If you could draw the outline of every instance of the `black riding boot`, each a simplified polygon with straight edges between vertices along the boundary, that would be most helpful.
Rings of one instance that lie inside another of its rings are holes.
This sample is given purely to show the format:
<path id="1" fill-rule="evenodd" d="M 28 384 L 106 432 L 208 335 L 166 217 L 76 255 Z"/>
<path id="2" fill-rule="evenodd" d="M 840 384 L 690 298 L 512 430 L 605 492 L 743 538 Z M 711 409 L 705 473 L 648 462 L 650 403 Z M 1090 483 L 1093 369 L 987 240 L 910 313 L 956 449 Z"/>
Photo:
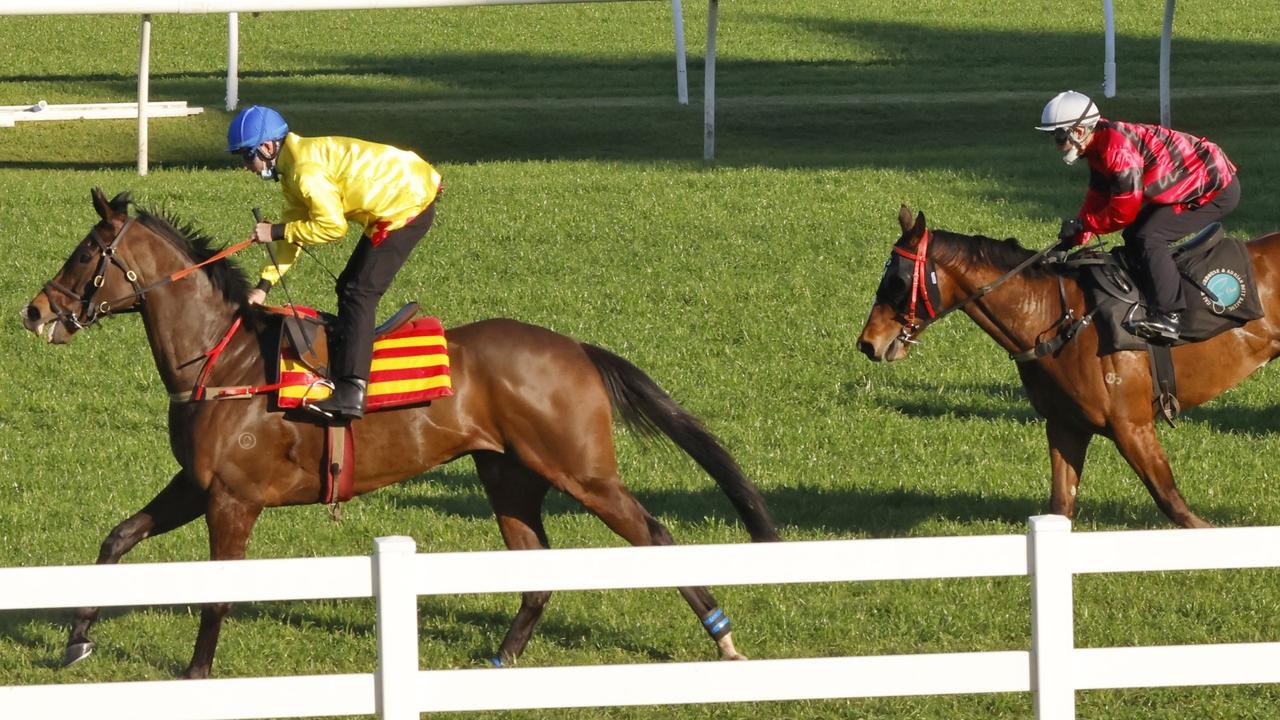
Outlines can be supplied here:
<path id="1" fill-rule="evenodd" d="M 363 418 L 367 385 L 366 379 L 355 377 L 343 377 L 335 382 L 335 389 L 329 398 L 305 406 L 309 409 L 333 420 L 346 420 Z"/>
<path id="2" fill-rule="evenodd" d="M 1178 340 L 1181 328 L 1181 313 L 1170 312 L 1168 313 L 1154 313 L 1146 319 L 1133 323 L 1133 332 L 1142 338 L 1157 342 L 1171 343 Z"/>

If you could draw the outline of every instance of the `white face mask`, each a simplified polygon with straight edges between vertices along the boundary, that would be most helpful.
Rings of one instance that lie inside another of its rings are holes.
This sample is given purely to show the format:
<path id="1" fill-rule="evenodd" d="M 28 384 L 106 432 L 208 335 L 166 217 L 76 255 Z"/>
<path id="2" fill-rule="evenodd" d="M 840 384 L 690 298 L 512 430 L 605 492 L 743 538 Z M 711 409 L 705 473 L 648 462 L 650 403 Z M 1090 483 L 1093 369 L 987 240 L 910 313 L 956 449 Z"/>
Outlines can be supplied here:
<path id="1" fill-rule="evenodd" d="M 1066 144 L 1067 148 L 1062 157 L 1065 164 L 1072 165 L 1077 161 L 1082 153 L 1084 137 L 1077 138 L 1074 132 L 1069 136 Z"/>
<path id="2" fill-rule="evenodd" d="M 261 179 L 267 181 L 273 181 L 278 180 L 278 174 L 276 171 L 276 156 L 266 156 L 260 149 L 257 156 L 264 164 L 264 168 L 259 172 Z"/>

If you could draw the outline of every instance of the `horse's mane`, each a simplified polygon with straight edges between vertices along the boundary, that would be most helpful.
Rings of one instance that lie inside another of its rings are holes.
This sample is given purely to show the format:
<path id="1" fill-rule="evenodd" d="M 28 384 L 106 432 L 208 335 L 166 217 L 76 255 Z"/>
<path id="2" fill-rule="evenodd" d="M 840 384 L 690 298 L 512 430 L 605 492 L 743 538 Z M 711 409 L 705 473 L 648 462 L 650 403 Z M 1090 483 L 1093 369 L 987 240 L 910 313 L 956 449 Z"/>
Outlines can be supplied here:
<path id="1" fill-rule="evenodd" d="M 934 238 L 944 240 L 931 248 L 935 261 L 949 262 L 955 260 L 972 264 L 986 264 L 1006 273 L 1037 253 L 1022 247 L 1014 237 L 1000 240 L 980 235 L 968 236 L 941 230 L 932 230 Z M 1042 276 L 1050 274 L 1047 268 L 1037 263 L 1024 269 L 1022 273 L 1028 276 Z"/>
<path id="2" fill-rule="evenodd" d="M 170 239 L 189 256 L 194 265 L 209 259 L 223 248 L 214 245 L 213 240 L 191 225 L 180 220 L 167 211 L 154 213 L 136 205 L 137 221 L 149 229 Z M 216 289 L 228 300 L 238 305 L 244 305 L 251 286 L 244 273 L 230 261 L 223 259 L 201 268 Z"/>

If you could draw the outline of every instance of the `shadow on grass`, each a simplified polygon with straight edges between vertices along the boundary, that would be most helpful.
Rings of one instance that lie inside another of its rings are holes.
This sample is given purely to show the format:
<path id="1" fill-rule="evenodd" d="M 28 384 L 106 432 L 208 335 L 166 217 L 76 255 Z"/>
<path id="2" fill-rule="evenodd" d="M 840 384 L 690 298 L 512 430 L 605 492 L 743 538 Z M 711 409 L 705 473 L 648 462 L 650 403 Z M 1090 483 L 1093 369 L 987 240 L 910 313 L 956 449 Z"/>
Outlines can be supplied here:
<path id="1" fill-rule="evenodd" d="M 419 598 L 419 640 L 454 647 L 472 645 L 466 651 L 474 665 L 483 666 L 494 655 L 520 604 L 517 595 L 509 592 L 508 609 L 497 611 L 459 610 L 441 607 L 433 598 Z M 316 641 L 338 633 L 364 640 L 372 647 L 376 640 L 375 613 L 342 612 L 337 618 L 330 609 L 315 607 L 322 601 L 292 602 L 247 602 L 234 604 L 222 632 L 223 637 L 236 632 L 236 623 L 264 622 L 285 626 Z M 32 664 L 42 670 L 62 670 L 63 645 L 74 611 L 67 610 L 7 612 L 0 616 L 0 638 L 38 657 Z M 634 635 L 609 629 L 605 626 L 576 622 L 550 611 L 534 630 L 533 642 L 548 643 L 566 650 L 585 650 L 603 646 L 617 649 L 652 662 L 667 662 L 676 659 L 672 650 L 635 641 Z M 96 658 L 106 658 L 113 664 L 150 667 L 163 676 L 177 677 L 185 670 L 190 656 L 183 650 L 179 657 L 157 658 L 158 652 L 143 639 L 126 645 L 102 641 L 95 636 L 94 654 L 74 667 L 91 670 Z M 142 610 L 131 608 L 104 608 L 98 623 L 108 624 L 121 617 L 140 611 L 161 618 L 163 622 L 188 626 L 193 650 L 199 606 L 162 606 Z M 671 621 L 687 621 L 689 634 L 703 634 L 694 616 L 683 614 Z M 44 637 L 52 629 L 61 640 L 52 648 Z M 74 669 L 61 682 L 77 682 Z M 297 669 L 278 668 L 275 674 L 289 674 Z M 214 677 L 220 676 L 215 658 Z"/>
<path id="2" fill-rule="evenodd" d="M 1032 408 L 1021 385 L 991 382 L 947 383 L 944 388 L 906 376 L 882 382 L 871 394 L 866 391 L 862 382 L 844 382 L 840 392 L 848 405 L 855 397 L 879 407 L 891 409 L 911 418 L 922 419 L 959 419 L 1010 420 L 1022 423 L 1040 423 L 1043 419 Z M 1181 422 L 1200 423 L 1218 432 L 1247 435 L 1262 435 L 1280 433 L 1280 414 L 1269 408 L 1250 407 L 1210 401 L 1207 405 L 1189 409 L 1180 414 Z M 1096 437 L 1094 442 L 1108 442 L 1106 438 Z"/>
<path id="3" fill-rule="evenodd" d="M 1206 406 L 1202 406 L 1187 410 L 1182 416 L 1184 420 L 1204 424 L 1219 432 L 1247 435 L 1256 435 L 1280 433 L 1280 414 L 1273 408 L 1242 407 L 1229 404 L 1215 404 L 1211 402 Z"/>
<path id="4" fill-rule="evenodd" d="M 785 540 L 793 532 L 850 537 L 910 537 L 919 528 L 937 521 L 1007 525 L 1011 532 L 1024 532 L 1028 517 L 1048 512 L 1048 483 L 1046 478 L 1043 496 L 1021 497 L 974 491 L 936 494 L 910 489 L 881 489 L 794 487 L 770 489 L 763 494 Z M 659 492 L 631 489 L 643 506 L 658 519 L 689 525 L 704 524 L 710 517 L 735 526 L 739 521 L 726 497 L 718 490 L 709 486 L 707 490 Z M 464 519 L 482 521 L 494 516 L 485 498 L 475 492 L 480 483 L 473 475 L 433 474 L 426 480 L 453 491 L 440 496 L 424 497 L 389 489 L 389 501 L 399 508 L 421 508 Z M 1096 500 L 1083 493 L 1076 510 L 1079 521 L 1107 528 L 1164 529 L 1174 527 L 1156 508 L 1135 478 L 1132 501 Z M 1230 524 L 1232 518 L 1249 516 L 1248 508 L 1234 504 L 1200 503 L 1196 508 L 1206 519 Z M 545 517 L 587 513 L 569 496 L 552 493 L 544 506 Z M 744 528 L 741 540 L 748 539 Z"/>
<path id="5" fill-rule="evenodd" d="M 936 383 L 923 382 L 911 376 L 905 375 L 882 381 L 869 393 L 862 382 L 849 381 L 841 384 L 841 399 L 844 404 L 869 403 L 879 407 L 891 409 L 910 417 L 922 419 L 949 418 L 995 420 L 1013 420 L 1020 423 L 1032 423 L 1042 420 L 1032 408 L 1021 385 L 993 382 L 949 382 L 942 388 Z"/>
<path id="6" fill-rule="evenodd" d="M 1091 77 L 1104 42 L 1098 31 L 991 30 L 742 10 L 735 19 L 740 32 L 794 32 L 828 49 L 814 57 L 791 60 L 717 59 L 717 154 L 720 165 L 792 167 L 902 166 L 907 153 L 913 167 L 974 170 L 972 153 L 953 153 L 958 139 L 1006 134 L 1023 140 L 1008 149 L 1019 156 L 1036 149 L 1051 154 L 1030 126 L 1051 92 Z M 703 118 L 698 103 L 703 68 L 695 44 L 689 68 L 691 107 L 677 109 L 671 88 L 671 57 L 666 53 L 619 58 L 546 53 L 490 52 L 333 55 L 304 70 L 247 68 L 241 74 L 241 96 L 259 103 L 297 105 L 290 118 L 302 134 L 348 134 L 426 150 L 433 161 L 445 163 L 589 158 L 695 161 L 701 157 Z M 1262 78 L 1280 62 L 1280 47 L 1274 44 L 1177 39 L 1178 87 L 1216 87 L 1223 77 Z M 1181 97 L 1177 106 L 1179 125 L 1226 135 L 1241 121 L 1256 123 L 1258 107 L 1276 105 L 1273 97 L 1251 96 L 1238 104 Z M 218 112 L 224 92 L 221 72 L 153 73 L 153 98 L 188 98 Z M 103 96 L 129 98 L 137 91 L 134 74 L 60 72 L 52 75 L 0 74 L 0 82 L 88 84 Z M 1121 35 L 1118 40 L 1127 59 L 1126 77 L 1153 76 L 1159 38 Z M 557 98 L 670 98 L 650 109 L 556 109 Z M 545 109 L 422 109 L 421 102 L 547 98 Z M 1136 120 L 1156 121 L 1159 109 L 1149 93 L 1135 100 L 1132 93 L 1107 101 L 1107 111 Z M 218 138 L 210 138 L 173 158 L 184 164 L 225 167 Z M 1003 185 L 1034 194 L 1027 177 L 997 161 L 980 170 L 995 172 Z M 758 97 L 801 97 L 795 104 L 759 101 Z M 378 112 L 360 111 L 361 104 L 380 104 Z M 306 109 L 316 97 L 331 105 Z M 871 104 L 849 98 L 873 95 Z"/>

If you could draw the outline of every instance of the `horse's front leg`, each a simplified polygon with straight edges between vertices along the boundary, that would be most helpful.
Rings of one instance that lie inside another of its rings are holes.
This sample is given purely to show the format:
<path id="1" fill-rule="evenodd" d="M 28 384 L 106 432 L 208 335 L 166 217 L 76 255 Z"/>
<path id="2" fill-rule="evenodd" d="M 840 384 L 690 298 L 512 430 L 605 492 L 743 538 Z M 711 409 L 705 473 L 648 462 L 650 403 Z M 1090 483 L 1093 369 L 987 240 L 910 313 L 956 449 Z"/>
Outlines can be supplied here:
<path id="1" fill-rule="evenodd" d="M 1153 420 L 1117 423 L 1114 429 L 1114 441 L 1123 456 L 1145 485 L 1161 511 L 1179 526 L 1187 528 L 1205 528 L 1213 526 L 1191 511 L 1176 486 L 1170 465 L 1157 437 Z"/>
<path id="2" fill-rule="evenodd" d="M 262 509 L 261 505 L 253 504 L 234 497 L 223 489 L 210 491 L 206 514 L 212 560 L 236 560 L 244 558 L 250 533 Z M 183 674 L 183 678 L 196 679 L 207 678 L 210 673 L 223 620 L 232 604 L 224 602 L 203 605 L 199 628 L 191 663 Z"/>
<path id="3" fill-rule="evenodd" d="M 1060 420 L 1048 419 L 1046 425 L 1051 467 L 1051 479 L 1050 512 L 1070 518 L 1074 516 L 1078 489 L 1092 433 L 1072 426 Z"/>
<path id="4" fill-rule="evenodd" d="M 116 526 L 102 543 L 96 564 L 113 564 L 145 538 L 159 535 L 179 527 L 197 518 L 206 511 L 206 493 L 183 474 L 179 472 L 145 507 Z M 99 615 L 99 607 L 84 607 L 76 611 L 64 655 L 63 664 L 67 666 L 86 658 L 92 653 L 93 645 L 88 633 Z"/>

